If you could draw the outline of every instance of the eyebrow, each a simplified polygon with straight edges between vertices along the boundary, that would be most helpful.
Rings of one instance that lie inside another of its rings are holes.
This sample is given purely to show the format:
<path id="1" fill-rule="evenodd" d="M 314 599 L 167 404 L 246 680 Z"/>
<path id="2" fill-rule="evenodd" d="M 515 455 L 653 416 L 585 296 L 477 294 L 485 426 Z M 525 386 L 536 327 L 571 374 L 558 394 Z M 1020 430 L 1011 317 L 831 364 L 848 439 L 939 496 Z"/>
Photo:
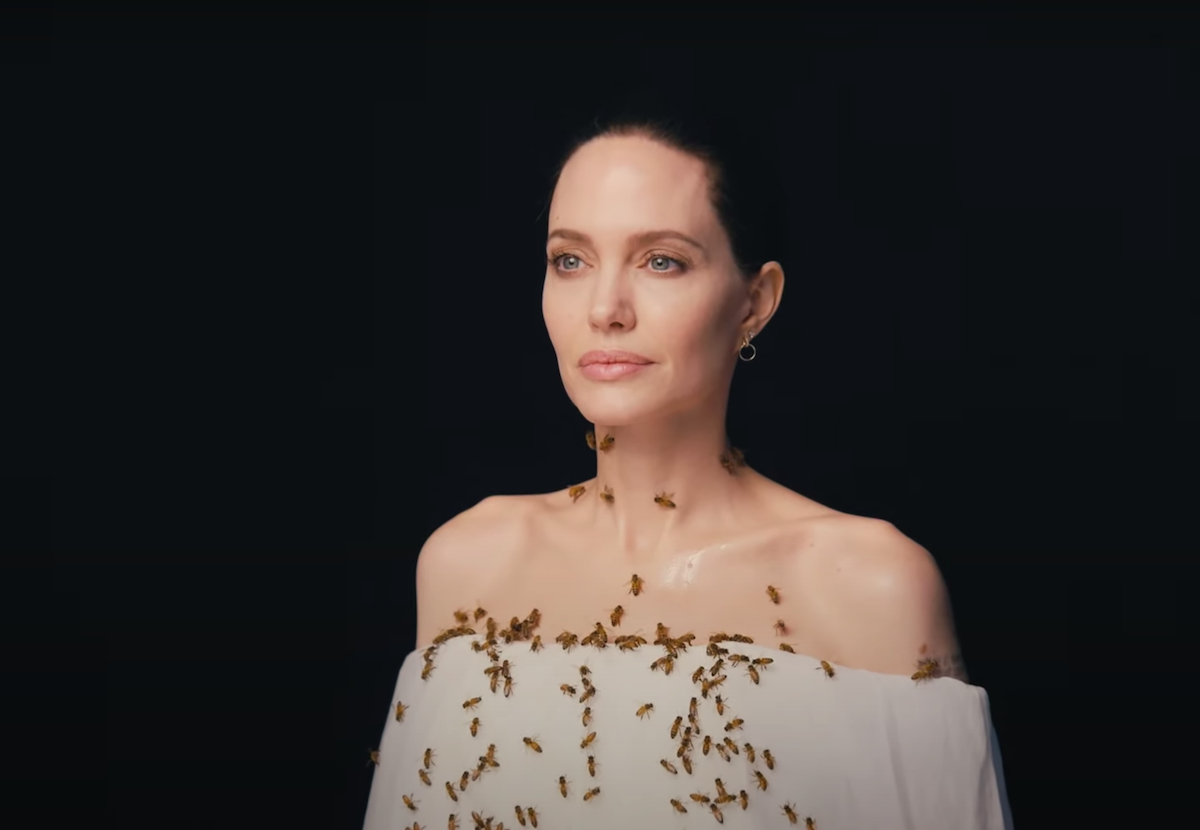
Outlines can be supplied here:
<path id="1" fill-rule="evenodd" d="M 703 252 L 706 250 L 702 244 L 693 238 L 680 232 L 671 230 L 651 230 L 635 233 L 630 236 L 630 242 L 638 246 L 665 239 L 671 239 L 683 242 Z M 567 229 L 557 229 L 549 233 L 547 241 L 557 238 L 591 244 L 592 240 L 588 235 L 579 231 Z"/>

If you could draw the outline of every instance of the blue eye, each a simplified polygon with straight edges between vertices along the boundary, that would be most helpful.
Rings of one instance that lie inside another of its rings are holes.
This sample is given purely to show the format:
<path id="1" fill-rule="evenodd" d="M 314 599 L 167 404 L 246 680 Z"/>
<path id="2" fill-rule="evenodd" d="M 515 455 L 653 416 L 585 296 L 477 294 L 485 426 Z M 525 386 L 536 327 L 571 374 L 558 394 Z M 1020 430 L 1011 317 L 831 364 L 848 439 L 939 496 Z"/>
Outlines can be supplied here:
<path id="1" fill-rule="evenodd" d="M 581 263 L 577 256 L 568 254 L 560 254 L 551 256 L 548 261 L 551 266 L 562 271 L 570 271 L 577 270 Z"/>
<path id="2" fill-rule="evenodd" d="M 665 255 L 652 255 L 647 261 L 650 270 L 659 273 L 668 273 L 671 269 L 671 265 L 676 266 L 680 271 L 685 270 L 685 265 L 680 261 Z"/>

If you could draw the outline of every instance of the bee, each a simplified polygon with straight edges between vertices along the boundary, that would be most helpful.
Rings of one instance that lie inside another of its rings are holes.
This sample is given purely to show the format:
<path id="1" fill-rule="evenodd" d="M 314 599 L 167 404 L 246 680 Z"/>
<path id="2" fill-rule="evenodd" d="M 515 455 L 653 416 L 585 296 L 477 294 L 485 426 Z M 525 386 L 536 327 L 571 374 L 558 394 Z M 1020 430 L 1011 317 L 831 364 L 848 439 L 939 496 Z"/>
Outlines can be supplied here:
<path id="1" fill-rule="evenodd" d="M 760 679 L 759 674 L 757 668 L 752 664 L 747 667 L 747 671 L 750 678 L 755 685 L 759 685 Z"/>
<path id="2" fill-rule="evenodd" d="M 655 660 L 650 666 L 652 671 L 663 669 L 665 673 L 669 675 L 673 669 L 673 662 L 672 658 L 668 656 L 664 656 Z"/>
<path id="3" fill-rule="evenodd" d="M 725 725 L 724 729 L 728 732 L 736 730 L 741 728 L 744 722 L 744 720 L 740 718 L 734 718 Z"/>
<path id="4" fill-rule="evenodd" d="M 705 794 L 697 792 L 697 793 L 690 794 L 690 798 L 695 802 L 703 804 L 707 804 L 711 801 L 710 797 Z"/>
<path id="5" fill-rule="evenodd" d="M 934 677 L 939 665 L 936 659 L 924 659 L 918 662 L 917 670 L 912 674 L 911 679 L 919 683 Z"/>
<path id="6" fill-rule="evenodd" d="M 775 770 L 775 761 L 769 749 L 767 749 L 762 751 L 762 756 L 769 770 Z"/>
<path id="7" fill-rule="evenodd" d="M 724 658 L 718 658 L 710 670 L 710 676 L 716 677 L 724 667 L 725 663 Z"/>
<path id="8" fill-rule="evenodd" d="M 447 826 L 448 830 L 459 830 L 460 825 L 457 818 L 457 814 L 450 814 L 448 820 Z"/>
<path id="9" fill-rule="evenodd" d="M 573 686 L 563 683 L 565 684 L 560 685 L 560 689 L 566 696 L 573 697 L 576 695 L 576 688 Z"/>
<path id="10" fill-rule="evenodd" d="M 724 714 L 727 701 L 723 700 L 722 695 L 716 695 L 715 700 L 715 704 L 718 714 L 723 716 Z"/>
<path id="11" fill-rule="evenodd" d="M 410 795 L 402 795 L 402 799 L 405 806 L 412 811 L 417 811 L 416 802 L 412 799 Z"/>
<path id="12" fill-rule="evenodd" d="M 699 683 L 705 671 L 703 666 L 700 666 L 693 672 L 692 677 L 692 683 Z"/>
<path id="13" fill-rule="evenodd" d="M 424 769 L 418 769 L 418 775 L 421 781 L 427 786 L 431 786 L 431 781 L 427 773 Z"/>
<path id="14" fill-rule="evenodd" d="M 538 826 L 538 819 L 536 809 L 530 806 L 527 810 L 527 814 L 531 825 L 535 828 L 539 827 Z"/>
<path id="15" fill-rule="evenodd" d="M 798 817 L 794 810 L 794 806 L 789 803 L 784 804 L 782 809 L 784 814 L 788 819 L 790 824 L 794 825 L 798 823 Z"/>
<path id="16" fill-rule="evenodd" d="M 596 732 L 591 732 L 581 741 L 580 748 L 585 749 L 593 743 L 596 738 Z"/>
<path id="17" fill-rule="evenodd" d="M 677 775 L 677 768 L 666 759 L 661 759 L 660 763 L 668 772 L 674 775 Z"/>
<path id="18" fill-rule="evenodd" d="M 380 764 L 381 754 L 379 750 L 374 750 L 368 749 L 369 754 L 369 758 L 366 766 L 370 766 L 371 762 L 377 766 Z"/>
<path id="19" fill-rule="evenodd" d="M 631 580 L 628 584 L 630 588 L 629 593 L 638 597 L 643 589 L 644 583 L 642 579 L 637 574 L 633 574 Z"/>
<path id="20" fill-rule="evenodd" d="M 789 630 L 785 623 L 782 619 L 778 619 L 774 625 L 774 629 L 779 636 L 783 636 L 787 634 Z"/>
<path id="21" fill-rule="evenodd" d="M 714 747 L 717 752 L 727 763 L 731 761 L 731 757 L 729 752 L 725 745 L 717 742 Z"/>
<path id="22" fill-rule="evenodd" d="M 756 755 L 754 747 L 748 742 L 744 744 L 743 749 L 746 752 L 747 758 L 750 763 L 754 763 Z"/>
<path id="23" fill-rule="evenodd" d="M 778 590 L 775 586 L 767 585 L 766 592 L 770 600 L 774 604 L 779 604 L 781 598 Z"/>
<path id="24" fill-rule="evenodd" d="M 710 804 L 710 810 L 715 818 L 718 822 L 723 824 L 723 815 L 719 807 L 716 803 Z"/>
<path id="25" fill-rule="evenodd" d="M 679 800 L 675 799 L 670 799 L 670 803 L 675 810 L 680 813 L 687 813 L 687 809 Z"/>
<path id="26" fill-rule="evenodd" d="M 535 739 L 528 737 L 524 737 L 523 741 L 529 748 L 538 753 L 542 753 L 542 749 L 539 743 Z"/>
<path id="27" fill-rule="evenodd" d="M 473 613 L 474 621 L 477 622 L 484 618 L 487 614 L 486 610 L 481 607 L 477 607 Z"/>
<path id="28" fill-rule="evenodd" d="M 476 717 L 472 719 L 469 727 L 472 737 L 477 737 L 479 727 L 481 724 L 480 718 Z"/>
<path id="29" fill-rule="evenodd" d="M 672 501 L 673 493 L 669 494 L 664 491 L 656 495 L 654 499 L 655 503 L 667 508 L 675 508 L 676 504 Z"/>
<path id="30" fill-rule="evenodd" d="M 482 699 L 481 697 L 475 697 L 463 703 L 463 709 L 466 710 L 473 709 L 481 703 Z"/>
<path id="31" fill-rule="evenodd" d="M 766 791 L 768 787 L 768 781 L 761 771 L 754 771 L 754 775 L 757 780 L 759 789 Z"/>
<path id="32" fill-rule="evenodd" d="M 673 740 L 677 737 L 681 728 L 683 717 L 678 715 L 674 721 L 670 730 L 670 736 Z"/>
<path id="33" fill-rule="evenodd" d="M 696 697 L 692 697 L 689 704 L 689 717 L 693 720 L 697 718 L 698 714 L 698 701 Z"/>
<path id="34" fill-rule="evenodd" d="M 486 754 L 483 758 L 491 766 L 495 767 L 499 765 L 495 760 L 496 744 L 490 744 Z"/>
<path id="35" fill-rule="evenodd" d="M 453 612 L 454 617 L 459 626 L 465 626 L 469 623 L 470 619 L 469 615 L 464 611 L 460 609 Z"/>
<path id="36" fill-rule="evenodd" d="M 738 800 L 741 807 L 744 811 L 748 809 L 748 795 L 745 790 L 741 790 L 738 796 Z"/>
<path id="37" fill-rule="evenodd" d="M 728 634 L 722 631 L 712 634 L 709 639 L 709 644 L 714 644 L 730 640 L 731 639 Z"/>
<path id="38" fill-rule="evenodd" d="M 734 634 L 729 637 L 730 641 L 741 643 L 749 644 L 753 644 L 755 642 L 752 638 L 745 635 L 738 634 Z"/>
<path id="39" fill-rule="evenodd" d="M 585 682 L 591 673 L 591 671 L 586 665 L 579 667 L 579 671 L 581 676 Z"/>
<path id="40" fill-rule="evenodd" d="M 592 717 L 591 707 L 586 707 L 582 714 L 582 723 L 585 728 L 591 723 Z"/>
<path id="41" fill-rule="evenodd" d="M 405 714 L 409 707 L 401 702 L 397 702 L 395 705 L 395 718 L 397 722 L 402 722 Z"/>
<path id="42" fill-rule="evenodd" d="M 605 486 L 598 495 L 604 500 L 609 503 L 613 503 L 615 499 L 613 492 L 610 486 Z"/>
<path id="43" fill-rule="evenodd" d="M 600 793 L 600 787 L 596 787 L 589 790 L 584 794 L 583 799 L 585 801 L 590 801 Z"/>
<path id="44" fill-rule="evenodd" d="M 596 777 L 596 770 L 597 764 L 595 761 L 594 755 L 589 755 L 587 761 L 587 766 L 589 773 L 592 777 Z"/>
<path id="45" fill-rule="evenodd" d="M 738 448 L 730 447 L 729 452 L 721 454 L 719 458 L 722 467 L 725 468 L 730 475 L 735 475 L 738 468 L 744 466 L 744 455 Z"/>
<path id="46" fill-rule="evenodd" d="M 586 487 L 582 485 L 577 485 L 569 488 L 568 494 L 574 503 L 586 492 Z"/>
<path id="47" fill-rule="evenodd" d="M 530 650 L 535 653 L 541 650 L 543 647 L 541 640 L 541 635 L 535 635 L 532 640 Z"/>
<path id="48" fill-rule="evenodd" d="M 684 754 L 681 758 L 685 770 L 689 775 L 693 774 L 693 769 L 691 760 L 689 754 Z"/>
<path id="49" fill-rule="evenodd" d="M 597 449 L 597 443 L 596 436 L 594 431 L 587 431 L 585 435 L 585 439 L 590 449 L 595 450 Z"/>
<path id="50" fill-rule="evenodd" d="M 558 787 L 563 798 L 568 797 L 568 791 L 569 783 L 565 777 L 566 776 L 559 776 L 558 781 Z"/>
<path id="51" fill-rule="evenodd" d="M 480 762 L 476 767 L 475 770 L 470 773 L 470 780 L 477 781 L 480 777 L 487 767 L 486 759 L 481 757 Z M 461 790 L 466 788 L 460 787 Z"/>
<path id="52" fill-rule="evenodd" d="M 596 690 L 594 686 L 588 684 L 584 693 L 580 696 L 579 701 L 581 703 L 585 703 L 596 695 Z"/>
<path id="53" fill-rule="evenodd" d="M 428 680 L 428 679 L 435 667 L 431 661 L 430 663 L 426 663 L 422 670 L 421 675 L 421 680 Z"/>
<path id="54" fill-rule="evenodd" d="M 456 802 L 458 801 L 458 797 L 454 790 L 453 782 L 447 781 L 445 784 L 445 788 L 449 797 Z M 469 774 L 464 772 L 462 789 L 466 790 L 465 787 Z"/>
<path id="55" fill-rule="evenodd" d="M 816 830 L 816 824 L 815 820 L 810 817 L 807 817 L 804 819 L 806 827 L 806 830 Z"/>
<path id="56" fill-rule="evenodd" d="M 732 754 L 736 755 L 740 753 L 740 751 L 735 741 L 731 737 L 727 737 L 722 740 L 728 749 Z"/>
<path id="57" fill-rule="evenodd" d="M 639 719 L 643 719 L 652 713 L 654 706 L 652 703 L 646 703 L 639 708 L 636 713 Z"/>
<path id="58" fill-rule="evenodd" d="M 719 779 L 715 779 L 715 784 L 720 798 L 726 796 L 726 790 L 721 779 L 717 778 Z"/>
<path id="59" fill-rule="evenodd" d="M 780 650 L 785 652 L 795 654 L 794 647 L 786 643 L 780 643 Z"/>
<path id="60" fill-rule="evenodd" d="M 709 754 L 712 746 L 711 736 L 705 735 L 702 745 L 702 754 L 706 756 Z"/>
<path id="61" fill-rule="evenodd" d="M 609 434 L 606 434 L 606 436 L 598 442 L 597 448 L 599 451 L 606 452 L 611 449 L 615 442 L 615 438 Z"/>
<path id="62" fill-rule="evenodd" d="M 424 768 L 427 770 L 431 768 L 435 753 L 431 748 L 427 748 L 423 755 L 423 760 Z"/>
<path id="63" fill-rule="evenodd" d="M 579 640 L 578 636 L 568 631 L 564 631 L 556 638 L 555 642 L 561 644 L 564 651 L 568 651 L 572 648 L 578 645 Z"/>
<path id="64" fill-rule="evenodd" d="M 518 823 L 522 826 L 526 826 L 527 822 L 524 812 L 518 804 L 515 808 L 515 812 Z"/>
<path id="65" fill-rule="evenodd" d="M 477 812 L 473 811 L 472 816 L 478 828 L 482 828 L 485 824 L 485 821 L 481 815 Z"/>
<path id="66" fill-rule="evenodd" d="M 765 668 L 774 662 L 774 658 L 764 657 L 762 658 L 757 658 L 751 661 L 752 665 Z"/>
<path id="67" fill-rule="evenodd" d="M 619 627 L 621 619 L 623 618 L 625 612 L 622 606 L 618 605 L 611 611 L 610 618 L 611 624 L 615 627 Z"/>
<path id="68" fill-rule="evenodd" d="M 468 771 L 464 771 L 461 777 L 459 784 L 459 791 L 465 791 L 471 776 L 471 773 Z"/>
<path id="69" fill-rule="evenodd" d="M 823 670 L 828 678 L 835 678 L 835 671 L 833 666 L 828 662 L 821 659 L 819 669 Z"/>

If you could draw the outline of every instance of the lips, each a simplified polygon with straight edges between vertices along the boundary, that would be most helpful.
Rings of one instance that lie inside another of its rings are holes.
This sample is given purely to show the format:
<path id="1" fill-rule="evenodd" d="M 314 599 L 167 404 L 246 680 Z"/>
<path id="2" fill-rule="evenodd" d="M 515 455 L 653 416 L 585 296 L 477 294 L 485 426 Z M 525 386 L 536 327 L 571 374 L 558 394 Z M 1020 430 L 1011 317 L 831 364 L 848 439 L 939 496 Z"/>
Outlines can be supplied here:
<path id="1" fill-rule="evenodd" d="M 603 351 L 591 351 L 583 355 L 579 361 L 579 366 L 587 366 L 597 364 L 622 364 L 645 365 L 652 363 L 650 359 L 638 354 L 621 350 L 605 350 Z"/>

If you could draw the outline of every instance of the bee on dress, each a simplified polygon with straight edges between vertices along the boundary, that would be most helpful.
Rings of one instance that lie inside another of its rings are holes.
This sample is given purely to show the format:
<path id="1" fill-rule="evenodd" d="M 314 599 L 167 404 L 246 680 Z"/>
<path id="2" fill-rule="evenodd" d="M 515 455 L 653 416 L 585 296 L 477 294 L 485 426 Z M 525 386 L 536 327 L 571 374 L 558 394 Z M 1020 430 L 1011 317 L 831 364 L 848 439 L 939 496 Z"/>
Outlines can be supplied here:
<path id="1" fill-rule="evenodd" d="M 668 772 L 674 775 L 678 774 L 677 768 L 666 759 L 661 759 L 660 763 Z"/>
<path id="2" fill-rule="evenodd" d="M 672 658 L 668 656 L 664 656 L 655 660 L 650 666 L 652 671 L 663 670 L 665 674 L 670 675 L 673 670 L 674 662 Z"/>
<path id="3" fill-rule="evenodd" d="M 753 774 L 757 780 L 759 789 L 766 791 L 768 788 L 768 781 L 761 771 L 756 770 Z"/>
<path id="4" fill-rule="evenodd" d="M 427 786 L 431 786 L 431 781 L 427 773 L 424 769 L 418 769 L 418 775 L 421 781 Z"/>
<path id="5" fill-rule="evenodd" d="M 725 712 L 725 708 L 727 704 L 727 701 L 723 699 L 721 695 L 715 695 L 715 704 L 718 714 L 719 715 L 723 716 Z"/>
<path id="6" fill-rule="evenodd" d="M 450 814 L 448 820 L 447 826 L 448 830 L 459 830 L 460 826 L 458 821 L 457 814 Z"/>
<path id="7" fill-rule="evenodd" d="M 784 636 L 790 631 L 783 619 L 778 619 L 774 625 L 774 629 L 779 636 Z"/>
<path id="8" fill-rule="evenodd" d="M 751 664 L 764 670 L 774 662 L 774 658 L 764 657 L 762 658 L 756 658 L 750 662 Z"/>
<path id="9" fill-rule="evenodd" d="M 423 755 L 423 764 L 425 769 L 427 770 L 431 768 L 435 754 L 431 748 L 427 748 Z"/>
<path id="10" fill-rule="evenodd" d="M 560 685 L 560 689 L 565 696 L 574 697 L 576 694 L 576 688 L 573 686 L 563 683 L 565 684 Z"/>
<path id="11" fill-rule="evenodd" d="M 368 747 L 369 757 L 366 766 L 370 766 L 373 762 L 377 766 L 380 764 L 381 754 L 379 750 L 372 750 Z"/>
<path id="12" fill-rule="evenodd" d="M 718 804 L 714 803 L 710 805 L 710 810 L 714 817 L 719 823 L 723 824 L 724 820 L 722 812 Z"/>
<path id="13" fill-rule="evenodd" d="M 690 794 L 690 798 L 695 802 L 703 804 L 707 804 L 710 803 L 711 799 L 707 794 L 697 792 Z"/>
<path id="14" fill-rule="evenodd" d="M 402 795 L 402 799 L 405 806 L 412 811 L 417 811 L 417 807 L 415 802 L 410 795 Z"/>
<path id="15" fill-rule="evenodd" d="M 675 508 L 676 504 L 672 501 L 673 493 L 669 494 L 664 491 L 655 495 L 654 502 L 662 507 L 671 508 Z"/>
<path id="16" fill-rule="evenodd" d="M 559 776 L 558 781 L 558 787 L 563 798 L 567 798 L 568 794 L 569 783 L 565 777 L 566 776 Z"/>
<path id="17" fill-rule="evenodd" d="M 455 619 L 459 626 L 466 626 L 470 621 L 469 615 L 464 611 L 460 609 L 455 611 L 453 614 Z"/>
<path id="18" fill-rule="evenodd" d="M 583 712 L 581 720 L 584 727 L 588 727 L 592 719 L 591 707 L 586 707 Z"/>
<path id="19" fill-rule="evenodd" d="M 692 697 L 689 704 L 689 716 L 692 720 L 698 718 L 698 700 L 696 697 Z"/>
<path id="20" fill-rule="evenodd" d="M 637 574 L 633 574 L 631 580 L 627 584 L 630 588 L 629 593 L 638 597 L 643 589 L 644 583 L 642 579 Z"/>
<path id="21" fill-rule="evenodd" d="M 933 678 L 939 666 L 937 660 L 933 659 L 924 659 L 918 662 L 917 670 L 912 674 L 911 679 L 919 683 Z"/>
<path id="22" fill-rule="evenodd" d="M 589 683 L 586 683 L 586 688 L 584 693 L 580 696 L 579 701 L 581 703 L 585 703 L 596 695 L 596 690 L 594 686 Z"/>
<path id="23" fill-rule="evenodd" d="M 570 651 L 570 649 L 578 645 L 579 640 L 578 636 L 568 631 L 564 631 L 554 640 L 558 643 L 561 644 L 564 651 Z"/>
<path id="24" fill-rule="evenodd" d="M 593 743 L 596 738 L 596 732 L 591 732 L 581 741 L 580 748 L 582 749 L 586 749 Z"/>
<path id="25" fill-rule="evenodd" d="M 793 806 L 790 802 L 784 804 L 782 809 L 784 814 L 788 819 L 790 824 L 795 825 L 798 823 L 798 817 Z"/>
<path id="26" fill-rule="evenodd" d="M 710 753 L 712 747 L 712 743 L 711 736 L 705 735 L 702 745 L 702 754 L 706 756 Z"/>
<path id="27" fill-rule="evenodd" d="M 428 680 L 433 671 L 435 667 L 433 663 L 431 662 L 425 664 L 422 670 L 421 675 L 421 680 Z"/>
<path id="28" fill-rule="evenodd" d="M 670 732 L 670 737 L 673 739 L 677 738 L 682 725 L 683 717 L 681 716 L 677 716 L 673 723 Z"/>
<path id="29" fill-rule="evenodd" d="M 704 667 L 700 665 L 693 673 L 691 677 L 692 683 L 699 683 L 705 671 Z"/>
<path id="30" fill-rule="evenodd" d="M 543 647 L 541 639 L 541 635 L 535 635 L 532 640 L 530 648 L 531 652 L 536 652 L 540 651 Z"/>
<path id="31" fill-rule="evenodd" d="M 729 752 L 725 745 L 721 743 L 717 743 L 714 747 L 717 752 L 727 763 L 731 761 L 731 757 Z"/>
<path id="32" fill-rule="evenodd" d="M 726 724 L 724 728 L 727 733 L 741 728 L 744 722 L 744 720 L 740 718 L 735 718 Z"/>
<path id="33" fill-rule="evenodd" d="M 715 785 L 717 789 L 718 793 L 718 797 L 717 802 L 725 803 L 720 801 L 727 796 L 727 792 L 721 779 L 717 778 L 719 779 L 715 779 Z"/>
<path id="34" fill-rule="evenodd" d="M 683 814 L 688 812 L 685 806 L 677 799 L 670 799 L 670 803 L 675 810 L 679 813 Z"/>
<path id="35" fill-rule="evenodd" d="M 497 767 L 498 765 L 495 759 L 496 745 L 494 744 L 489 744 L 486 755 L 483 757 L 490 766 Z"/>
<path id="36" fill-rule="evenodd" d="M 589 801 L 596 797 L 596 796 L 600 794 L 600 787 L 596 787 L 589 790 L 584 794 L 583 799 L 585 801 Z"/>
<path id="37" fill-rule="evenodd" d="M 681 761 L 686 771 L 689 775 L 693 774 L 693 768 L 691 759 L 689 754 L 685 754 L 681 756 Z"/>
<path id="38" fill-rule="evenodd" d="M 750 637 L 740 634 L 734 634 L 729 637 L 730 641 L 747 644 L 753 644 L 754 640 Z"/>
<path id="39" fill-rule="evenodd" d="M 794 654 L 796 653 L 793 646 L 786 643 L 781 643 L 779 647 L 781 651 L 789 653 Z"/>
<path id="40" fill-rule="evenodd" d="M 654 708 L 654 704 L 650 703 L 644 703 L 637 711 L 637 715 L 641 720 L 650 715 Z"/>
<path id="41" fill-rule="evenodd" d="M 526 826 L 527 822 L 524 811 L 520 805 L 516 805 L 515 808 L 515 812 L 518 823 L 522 826 Z"/>
<path id="42" fill-rule="evenodd" d="M 615 501 L 615 497 L 610 486 L 605 486 L 599 494 L 600 498 L 609 503 L 613 503 Z"/>
<path id="43" fill-rule="evenodd" d="M 821 660 L 818 669 L 823 670 L 828 678 L 834 678 L 836 673 L 834 667 L 828 662 L 824 660 Z"/>
<path id="44" fill-rule="evenodd" d="M 740 751 L 735 741 L 731 737 L 726 737 L 722 740 L 728 749 L 728 751 L 735 755 L 740 754 Z"/>
<path id="45" fill-rule="evenodd" d="M 537 740 L 526 736 L 523 741 L 529 748 L 538 753 L 542 753 L 542 749 Z"/>
<path id="46" fill-rule="evenodd" d="M 775 761 L 769 749 L 764 749 L 761 754 L 768 769 L 773 771 L 775 768 Z"/>
<path id="47" fill-rule="evenodd" d="M 738 801 L 741 807 L 744 811 L 748 809 L 748 804 L 749 800 L 747 792 L 744 789 L 739 792 Z"/>
<path id="48" fill-rule="evenodd" d="M 587 759 L 587 766 L 589 773 L 591 777 L 596 777 L 596 768 L 598 765 L 595 760 L 594 755 L 589 755 Z"/>
<path id="49" fill-rule="evenodd" d="M 766 592 L 770 600 L 774 604 L 779 604 L 781 598 L 778 589 L 772 585 L 767 585 Z"/>
<path id="50" fill-rule="evenodd" d="M 569 488 L 568 493 L 573 502 L 577 502 L 580 497 L 586 492 L 586 487 L 583 485 L 576 485 Z"/>
<path id="51" fill-rule="evenodd" d="M 535 808 L 529 807 L 527 810 L 527 814 L 531 825 L 535 828 L 539 827 L 538 826 L 538 818 L 537 813 Z"/>
<path id="52" fill-rule="evenodd" d="M 724 658 L 718 658 L 709 671 L 711 676 L 716 677 L 721 671 L 724 668 L 725 662 Z"/>
<path id="53" fill-rule="evenodd" d="M 756 754 L 755 748 L 748 742 L 744 744 L 743 749 L 745 751 L 748 761 L 752 764 L 755 762 Z"/>
<path id="54" fill-rule="evenodd" d="M 816 830 L 816 824 L 815 820 L 810 817 L 806 817 L 804 820 L 805 822 L 806 830 Z"/>
<path id="55" fill-rule="evenodd" d="M 463 703 L 463 710 L 472 710 L 478 706 L 481 703 L 482 699 L 481 697 L 477 697 L 470 699 Z"/>
<path id="56" fill-rule="evenodd" d="M 458 797 L 454 790 L 452 782 L 447 781 L 445 784 L 445 788 L 449 797 L 456 802 L 458 801 Z M 466 783 L 469 777 L 469 773 L 464 772 L 462 782 L 462 789 L 465 790 Z"/>
<path id="57" fill-rule="evenodd" d="M 401 702 L 397 702 L 395 705 L 395 718 L 397 722 L 402 722 L 405 714 L 409 707 Z"/>
<path id="58" fill-rule="evenodd" d="M 613 610 L 610 615 L 611 624 L 615 627 L 619 627 L 621 621 L 625 612 L 622 606 L 618 605 Z"/>
<path id="59" fill-rule="evenodd" d="M 485 825 L 485 821 L 481 814 L 477 812 L 473 811 L 472 813 L 472 817 L 476 824 L 478 828 L 482 829 Z"/>
<path id="60" fill-rule="evenodd" d="M 481 724 L 480 718 L 476 717 L 472 719 L 469 727 L 472 737 L 477 737 L 478 731 Z"/>

